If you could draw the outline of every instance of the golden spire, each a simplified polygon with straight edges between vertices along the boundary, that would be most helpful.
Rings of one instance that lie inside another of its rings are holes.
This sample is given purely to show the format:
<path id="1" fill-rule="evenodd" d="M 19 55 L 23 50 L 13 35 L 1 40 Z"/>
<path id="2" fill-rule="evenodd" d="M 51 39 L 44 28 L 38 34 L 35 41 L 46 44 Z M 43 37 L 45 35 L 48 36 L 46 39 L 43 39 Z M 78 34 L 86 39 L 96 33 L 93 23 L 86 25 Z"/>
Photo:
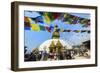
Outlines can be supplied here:
<path id="1" fill-rule="evenodd" d="M 63 46 L 59 40 L 58 41 L 56 45 L 56 47 L 63 47 Z"/>
<path id="2" fill-rule="evenodd" d="M 60 35 L 59 30 L 57 25 L 55 25 L 53 34 L 52 35 L 52 39 L 59 39 L 60 37 Z"/>
<path id="3" fill-rule="evenodd" d="M 52 41 L 49 47 L 55 47 L 54 41 Z"/>

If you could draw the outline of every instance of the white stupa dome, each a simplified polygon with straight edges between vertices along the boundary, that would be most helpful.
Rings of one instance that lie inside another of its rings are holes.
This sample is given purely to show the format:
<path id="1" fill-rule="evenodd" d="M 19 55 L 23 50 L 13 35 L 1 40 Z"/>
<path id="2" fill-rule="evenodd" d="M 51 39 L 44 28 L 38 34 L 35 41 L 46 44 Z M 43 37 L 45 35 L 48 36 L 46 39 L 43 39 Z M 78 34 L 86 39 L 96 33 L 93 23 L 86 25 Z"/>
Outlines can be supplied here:
<path id="1" fill-rule="evenodd" d="M 53 41 L 55 45 L 58 41 L 59 40 L 64 47 L 65 47 L 66 45 L 67 49 L 72 49 L 72 46 L 69 44 L 67 44 L 69 43 L 61 39 L 49 39 L 51 40 L 48 40 L 41 44 L 39 48 L 39 51 L 43 51 L 45 46 L 46 49 L 45 49 L 48 53 L 49 51 L 49 47 L 52 41 Z"/>

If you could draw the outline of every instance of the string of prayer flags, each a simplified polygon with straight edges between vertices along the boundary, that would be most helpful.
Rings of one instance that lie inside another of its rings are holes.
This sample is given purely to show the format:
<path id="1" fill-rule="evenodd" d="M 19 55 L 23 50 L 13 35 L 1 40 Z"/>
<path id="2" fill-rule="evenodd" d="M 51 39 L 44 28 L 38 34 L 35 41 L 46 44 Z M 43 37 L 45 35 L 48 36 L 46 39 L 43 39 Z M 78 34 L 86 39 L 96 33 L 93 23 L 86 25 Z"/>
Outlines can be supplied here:
<path id="1" fill-rule="evenodd" d="M 85 32 L 90 33 L 90 30 L 76 30 L 64 29 L 60 28 L 55 30 L 53 26 L 46 26 L 35 24 L 31 24 L 31 26 L 25 26 L 25 30 L 29 30 L 38 31 L 46 31 L 50 32 L 54 31 L 61 32 L 71 32 L 80 33 L 84 33 Z"/>
<path id="2" fill-rule="evenodd" d="M 45 31 L 46 30 L 44 26 L 40 25 L 39 24 L 40 30 Z"/>
<path id="3" fill-rule="evenodd" d="M 50 28 L 47 26 L 45 26 L 45 27 L 48 32 L 51 32 Z"/>
<path id="4" fill-rule="evenodd" d="M 81 33 L 83 33 L 87 31 L 88 30 L 81 30 Z"/>
<path id="5" fill-rule="evenodd" d="M 35 23 L 41 22 L 39 23 L 44 23 L 43 18 L 42 16 L 39 16 L 35 18 L 31 18 L 34 22 L 35 20 Z"/>
<path id="6" fill-rule="evenodd" d="M 40 29 L 39 25 L 35 24 L 31 24 L 31 30 L 38 31 L 40 31 Z"/>
<path id="7" fill-rule="evenodd" d="M 64 29 L 60 29 L 60 32 L 64 32 Z"/>
<path id="8" fill-rule="evenodd" d="M 90 30 L 64 30 L 61 32 L 71 32 L 80 33 L 84 33 L 85 32 L 90 33 Z"/>
<path id="9" fill-rule="evenodd" d="M 60 16 L 61 13 L 54 13 L 48 12 L 44 12 L 43 14 L 45 23 L 49 24 Z"/>
<path id="10" fill-rule="evenodd" d="M 68 13 L 64 13 L 66 14 L 62 14 L 59 18 L 61 21 L 67 24 L 82 24 L 86 27 L 90 25 L 90 19 L 88 19 L 80 17 L 73 15 L 72 15 Z"/>
<path id="11" fill-rule="evenodd" d="M 32 24 L 31 29 L 31 30 L 38 31 L 45 31 L 46 29 L 46 27 L 41 25 L 36 24 Z M 49 30 L 51 30 L 50 28 Z M 48 28 L 49 28 L 49 27 L 48 26 Z"/>
<path id="12" fill-rule="evenodd" d="M 48 13 L 44 12 L 46 13 L 42 13 L 44 14 L 44 22 L 48 24 L 50 24 L 50 19 Z"/>
<path id="13" fill-rule="evenodd" d="M 49 26 L 45 26 L 46 30 L 49 32 L 53 31 L 54 29 L 54 27 L 53 26 L 47 27 Z"/>
<path id="14" fill-rule="evenodd" d="M 31 25 L 31 21 L 32 22 L 30 18 L 28 17 L 24 17 L 24 29 L 26 30 L 30 30 L 31 28 L 30 29 Z"/>
<path id="15" fill-rule="evenodd" d="M 62 32 L 71 32 L 71 30 L 65 30 Z"/>
<path id="16" fill-rule="evenodd" d="M 79 30 L 73 30 L 73 32 L 79 33 L 81 31 Z"/>

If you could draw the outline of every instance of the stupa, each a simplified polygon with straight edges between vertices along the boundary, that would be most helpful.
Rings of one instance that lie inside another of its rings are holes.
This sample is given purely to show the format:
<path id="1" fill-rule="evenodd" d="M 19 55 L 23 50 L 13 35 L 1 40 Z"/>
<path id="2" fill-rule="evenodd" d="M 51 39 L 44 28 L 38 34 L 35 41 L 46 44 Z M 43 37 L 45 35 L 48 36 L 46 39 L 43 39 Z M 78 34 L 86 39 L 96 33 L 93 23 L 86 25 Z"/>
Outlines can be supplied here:
<path id="1" fill-rule="evenodd" d="M 50 39 L 46 41 L 40 45 L 39 50 L 42 51 L 44 50 L 44 46 L 48 47 L 47 48 L 46 50 L 48 53 L 52 52 L 56 52 L 57 53 L 62 51 L 60 50 L 65 48 L 66 45 L 69 49 L 73 47 L 67 43 L 69 42 L 63 41 L 65 40 L 60 39 L 60 31 L 57 25 L 55 25 L 54 30 L 52 34 L 52 35 L 51 39 Z"/>

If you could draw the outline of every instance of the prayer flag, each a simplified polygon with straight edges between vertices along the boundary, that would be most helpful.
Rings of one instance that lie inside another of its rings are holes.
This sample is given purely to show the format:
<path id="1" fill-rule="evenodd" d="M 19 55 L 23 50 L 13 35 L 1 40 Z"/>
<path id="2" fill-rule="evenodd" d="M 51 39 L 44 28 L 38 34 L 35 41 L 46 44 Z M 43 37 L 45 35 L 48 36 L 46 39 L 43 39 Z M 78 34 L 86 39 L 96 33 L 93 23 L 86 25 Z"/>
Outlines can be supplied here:
<path id="1" fill-rule="evenodd" d="M 46 31 L 45 26 L 39 25 L 40 30 L 41 30 L 45 31 L 45 29 Z"/>
<path id="2" fill-rule="evenodd" d="M 40 31 L 40 28 L 38 24 L 31 24 L 31 30 L 38 31 Z"/>

